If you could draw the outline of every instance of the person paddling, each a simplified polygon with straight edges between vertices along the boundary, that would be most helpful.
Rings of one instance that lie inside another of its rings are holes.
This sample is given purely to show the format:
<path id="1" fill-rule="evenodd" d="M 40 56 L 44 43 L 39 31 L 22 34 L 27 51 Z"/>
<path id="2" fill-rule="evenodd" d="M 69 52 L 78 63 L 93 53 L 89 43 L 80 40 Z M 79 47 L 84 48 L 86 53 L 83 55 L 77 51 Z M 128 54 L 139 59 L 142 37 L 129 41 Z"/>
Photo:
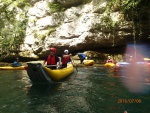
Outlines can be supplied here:
<path id="1" fill-rule="evenodd" d="M 83 53 L 78 53 L 78 56 L 80 60 L 80 63 L 83 64 L 83 62 L 86 58 L 86 55 Z"/>
<path id="2" fill-rule="evenodd" d="M 61 64 L 60 63 L 60 59 L 56 56 L 56 48 L 50 48 L 50 52 L 48 56 L 47 56 L 43 62 L 43 66 L 46 62 L 47 63 L 47 67 L 51 68 L 52 69 L 57 69 L 57 63 Z"/>
<path id="3" fill-rule="evenodd" d="M 106 63 L 114 63 L 114 61 L 109 55 L 108 58 L 106 61 Z"/>
<path id="4" fill-rule="evenodd" d="M 72 56 L 71 52 L 69 55 L 69 51 L 67 49 L 63 51 L 65 52 L 64 53 L 61 58 L 61 68 L 66 68 L 67 67 L 67 63 L 70 62 L 71 62 L 74 67 L 75 65 L 72 61 L 70 57 Z"/>
<path id="5" fill-rule="evenodd" d="M 19 58 L 16 58 L 16 59 L 13 63 L 12 65 L 16 67 L 21 66 L 21 64 L 19 62 Z"/>

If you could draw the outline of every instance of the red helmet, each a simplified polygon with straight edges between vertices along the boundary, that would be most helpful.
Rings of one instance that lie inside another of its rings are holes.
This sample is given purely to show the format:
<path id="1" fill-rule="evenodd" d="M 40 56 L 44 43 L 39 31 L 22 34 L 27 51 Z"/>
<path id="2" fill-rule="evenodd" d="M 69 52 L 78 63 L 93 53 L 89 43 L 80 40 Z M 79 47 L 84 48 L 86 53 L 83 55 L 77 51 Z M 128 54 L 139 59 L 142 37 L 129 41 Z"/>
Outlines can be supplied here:
<path id="1" fill-rule="evenodd" d="M 56 54 L 56 48 L 50 48 L 50 51 L 54 51 Z"/>

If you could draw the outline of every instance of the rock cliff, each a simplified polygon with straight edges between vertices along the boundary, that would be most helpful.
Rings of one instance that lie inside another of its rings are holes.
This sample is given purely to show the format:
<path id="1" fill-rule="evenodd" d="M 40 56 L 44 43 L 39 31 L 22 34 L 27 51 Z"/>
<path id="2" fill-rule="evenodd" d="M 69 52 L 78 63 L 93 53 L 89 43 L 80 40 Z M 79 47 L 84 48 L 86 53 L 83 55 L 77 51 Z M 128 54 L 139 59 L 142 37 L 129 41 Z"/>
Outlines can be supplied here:
<path id="1" fill-rule="evenodd" d="M 149 25 L 145 24 L 147 20 L 142 23 L 143 26 L 141 27 L 143 31 L 140 35 L 140 31 L 133 21 L 134 20 L 128 20 L 124 18 L 125 16 L 120 9 L 121 6 L 115 0 L 113 3 L 108 0 L 31 0 L 32 5 L 29 9 L 27 13 L 28 17 L 28 22 L 26 30 L 26 34 L 24 42 L 21 49 L 24 52 L 19 52 L 20 56 L 27 57 L 41 58 L 46 55 L 50 47 L 56 47 L 59 54 L 62 54 L 64 49 L 68 49 L 72 52 L 77 52 L 89 50 L 92 50 L 101 52 L 101 50 L 109 53 L 112 49 L 117 53 L 121 53 L 124 49 L 125 45 L 128 43 L 135 43 L 142 40 L 149 40 Z"/>

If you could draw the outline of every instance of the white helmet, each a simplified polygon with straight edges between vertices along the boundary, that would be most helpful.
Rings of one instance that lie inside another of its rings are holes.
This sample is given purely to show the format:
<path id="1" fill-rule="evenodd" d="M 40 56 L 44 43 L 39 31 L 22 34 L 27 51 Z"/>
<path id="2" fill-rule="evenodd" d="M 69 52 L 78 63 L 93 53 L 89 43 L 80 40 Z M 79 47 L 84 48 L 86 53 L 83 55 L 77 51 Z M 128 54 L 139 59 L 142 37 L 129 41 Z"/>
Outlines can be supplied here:
<path id="1" fill-rule="evenodd" d="M 64 49 L 64 53 L 68 53 L 70 52 L 66 49 L 65 51 Z"/>

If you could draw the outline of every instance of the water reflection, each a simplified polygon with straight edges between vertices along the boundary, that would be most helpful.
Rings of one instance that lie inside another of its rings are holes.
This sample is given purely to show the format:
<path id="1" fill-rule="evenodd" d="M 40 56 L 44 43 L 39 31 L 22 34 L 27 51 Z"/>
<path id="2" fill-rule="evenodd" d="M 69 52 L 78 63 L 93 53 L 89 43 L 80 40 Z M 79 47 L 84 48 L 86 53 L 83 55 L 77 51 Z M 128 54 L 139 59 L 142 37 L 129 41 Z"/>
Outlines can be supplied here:
<path id="1" fill-rule="evenodd" d="M 44 95 L 48 95 L 49 93 L 57 90 L 60 84 L 56 84 L 58 85 L 54 84 L 55 85 L 50 84 L 32 84 L 34 85 L 30 85 L 32 86 L 28 88 L 28 93 L 26 94 L 30 95 L 34 95 L 32 96 L 39 94 L 40 96 L 40 94 Z"/>
<path id="2" fill-rule="evenodd" d="M 64 81 L 58 84 L 53 85 L 47 84 L 32 84 L 29 79 L 25 71 L 17 71 L 12 74 L 12 71 L 8 72 L 4 71 L 0 74 L 1 83 L 0 92 L 1 90 L 0 97 L 0 112 L 3 113 L 122 113 L 126 110 L 131 113 L 135 113 L 136 112 L 140 113 L 144 113 L 149 110 L 148 105 L 149 100 L 150 102 L 150 97 L 148 93 L 147 94 L 139 94 L 130 92 L 122 81 L 122 78 L 126 78 L 130 79 L 130 76 L 122 69 L 117 72 L 113 70 L 107 69 L 103 67 L 82 67 L 78 69 L 78 73 L 76 72 Z M 121 99 L 141 99 L 143 103 L 119 103 Z M 116 74 L 120 73 L 120 77 L 116 78 Z M 146 75 L 145 78 L 149 78 Z"/>
<path id="3" fill-rule="evenodd" d="M 29 98 L 28 107 L 28 112 L 43 113 L 47 112 L 51 113 L 55 112 L 53 113 L 57 113 L 57 108 L 54 107 L 58 107 L 54 105 L 54 99 L 52 99 L 53 95 L 56 93 L 59 86 L 57 83 L 57 85 L 45 84 L 35 84 L 31 85 L 31 87 L 28 87 L 27 97 Z"/>
<path id="4" fill-rule="evenodd" d="M 67 80 L 63 82 L 58 85 L 50 86 L 52 85 L 33 85 L 29 88 L 28 95 L 29 99 L 31 100 L 29 104 L 29 107 L 30 111 L 38 112 L 42 112 L 46 111 L 49 113 L 58 113 L 56 112 L 63 113 L 79 113 L 86 112 L 84 113 L 93 112 L 91 108 L 91 102 L 90 102 L 86 100 L 91 99 L 91 93 L 89 93 L 89 90 L 92 89 L 93 84 L 90 80 L 90 76 L 91 76 L 95 77 L 93 76 L 100 73 L 94 72 L 95 73 L 91 75 L 91 73 L 93 73 L 93 68 L 79 68 L 78 71 L 80 72 L 72 74 Z M 36 107 L 36 108 L 34 107 L 35 105 Z"/>

